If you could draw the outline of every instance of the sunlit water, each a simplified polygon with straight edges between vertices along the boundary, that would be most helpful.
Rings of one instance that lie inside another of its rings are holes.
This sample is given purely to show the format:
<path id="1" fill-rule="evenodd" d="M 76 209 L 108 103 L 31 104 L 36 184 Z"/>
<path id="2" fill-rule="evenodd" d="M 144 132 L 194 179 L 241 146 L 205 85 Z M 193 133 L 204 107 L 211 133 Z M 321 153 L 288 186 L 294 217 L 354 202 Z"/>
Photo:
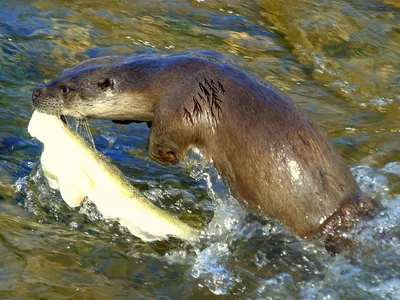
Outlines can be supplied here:
<path id="1" fill-rule="evenodd" d="M 397 0 L 309 1 L 300 0 L 236 1 L 53 1 L 1 0 L 0 5 L 0 245 L 0 299 L 206 299 L 216 298 L 239 299 L 400 299 L 400 71 L 400 4 Z M 233 199 L 211 165 L 194 152 L 182 165 L 165 168 L 149 160 L 145 149 L 149 129 L 143 124 L 120 126 L 107 121 L 90 121 L 96 144 L 150 200 L 193 226 L 204 229 L 204 236 L 200 242 L 190 245 L 174 239 L 166 242 L 145 243 L 120 228 L 117 222 L 103 219 L 90 202 L 77 209 L 69 209 L 56 192 L 47 187 L 40 172 L 35 166 L 41 151 L 39 143 L 31 139 L 26 130 L 31 113 L 31 93 L 34 87 L 57 76 L 61 70 L 89 57 L 113 54 L 172 53 L 195 49 L 218 50 L 229 61 L 257 76 L 268 80 L 289 94 L 304 111 L 322 127 L 350 166 L 362 190 L 381 201 L 384 208 L 376 219 L 359 224 L 351 233 L 358 246 L 335 257 L 328 256 L 320 242 L 307 242 L 297 238 L 275 220 L 250 214 Z"/>

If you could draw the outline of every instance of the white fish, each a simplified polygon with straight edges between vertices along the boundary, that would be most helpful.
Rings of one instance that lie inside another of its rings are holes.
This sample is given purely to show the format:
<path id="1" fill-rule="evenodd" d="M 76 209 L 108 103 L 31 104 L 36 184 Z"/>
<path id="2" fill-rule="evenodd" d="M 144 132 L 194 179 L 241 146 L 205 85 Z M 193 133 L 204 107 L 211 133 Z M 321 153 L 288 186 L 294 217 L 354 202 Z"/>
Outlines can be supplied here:
<path id="1" fill-rule="evenodd" d="M 104 217 L 118 219 L 121 225 L 125 226 L 131 233 L 145 241 L 150 241 L 167 239 L 169 235 L 186 240 L 194 240 L 198 237 L 196 230 L 156 206 L 147 199 L 125 179 L 122 173 L 103 156 L 93 150 L 84 139 L 70 130 L 57 116 L 45 114 L 35 111 L 32 116 L 28 128 L 29 133 L 43 143 L 44 149 L 41 158 L 42 168 L 51 188 L 59 190 L 63 199 L 69 206 L 74 207 L 81 205 L 85 197 L 91 200 Z"/>

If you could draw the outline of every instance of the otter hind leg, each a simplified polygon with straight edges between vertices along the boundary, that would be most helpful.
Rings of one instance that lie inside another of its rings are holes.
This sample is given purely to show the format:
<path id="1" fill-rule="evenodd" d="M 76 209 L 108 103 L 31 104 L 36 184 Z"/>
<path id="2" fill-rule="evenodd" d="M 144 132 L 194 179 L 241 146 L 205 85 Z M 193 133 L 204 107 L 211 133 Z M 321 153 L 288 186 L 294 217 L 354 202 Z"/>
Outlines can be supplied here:
<path id="1" fill-rule="evenodd" d="M 336 255 L 343 251 L 351 249 L 356 244 L 354 240 L 349 239 L 346 235 L 357 223 L 360 219 L 365 221 L 370 220 L 376 216 L 381 210 L 381 204 L 369 198 L 365 197 L 366 198 L 360 198 L 349 204 L 345 205 L 339 209 L 329 218 L 324 222 L 322 233 L 322 238 L 325 244 L 326 249 L 330 255 Z"/>

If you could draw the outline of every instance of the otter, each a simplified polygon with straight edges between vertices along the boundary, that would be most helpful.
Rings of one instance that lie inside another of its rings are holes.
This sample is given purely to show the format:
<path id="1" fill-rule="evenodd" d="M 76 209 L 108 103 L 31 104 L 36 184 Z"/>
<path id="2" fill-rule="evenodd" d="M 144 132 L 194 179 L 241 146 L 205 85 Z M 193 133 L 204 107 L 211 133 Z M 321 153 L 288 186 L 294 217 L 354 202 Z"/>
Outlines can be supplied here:
<path id="1" fill-rule="evenodd" d="M 45 113 L 71 116 L 77 118 L 93 118 L 110 119 L 118 123 L 141 122 L 152 122 L 148 143 L 149 157 L 163 165 L 178 164 L 192 147 L 199 148 L 205 157 L 212 160 L 216 169 L 229 186 L 235 198 L 247 204 L 249 208 L 278 219 L 296 235 L 306 239 L 313 237 L 323 237 L 332 253 L 337 252 L 337 238 L 354 226 L 359 216 L 373 217 L 377 203 L 363 196 L 353 177 L 349 168 L 322 131 L 298 109 L 292 100 L 269 83 L 261 81 L 232 65 L 224 62 L 219 56 L 206 57 L 192 54 L 178 54 L 176 55 L 128 57 L 113 56 L 90 59 L 62 72 L 56 79 L 35 89 L 31 98 L 35 109 Z"/>

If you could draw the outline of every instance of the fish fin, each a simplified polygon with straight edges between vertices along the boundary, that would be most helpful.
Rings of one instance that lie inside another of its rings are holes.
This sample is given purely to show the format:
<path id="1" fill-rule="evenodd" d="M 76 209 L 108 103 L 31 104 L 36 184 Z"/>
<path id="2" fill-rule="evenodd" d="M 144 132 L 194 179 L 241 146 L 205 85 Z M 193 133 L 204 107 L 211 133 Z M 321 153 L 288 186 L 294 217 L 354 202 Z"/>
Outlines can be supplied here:
<path id="1" fill-rule="evenodd" d="M 43 172 L 45 176 L 49 185 L 52 189 L 58 190 L 60 189 L 57 177 L 55 176 L 50 172 L 43 166 L 42 167 Z"/>
<path id="2" fill-rule="evenodd" d="M 65 202 L 71 207 L 76 207 L 81 205 L 85 197 L 89 195 L 94 185 L 94 183 L 90 177 L 82 169 L 78 167 L 77 172 L 72 172 L 68 174 L 62 174 L 58 179 L 59 189 L 62 197 Z"/>
<path id="3" fill-rule="evenodd" d="M 77 207 L 81 205 L 86 195 L 82 193 L 82 190 L 71 184 L 67 184 L 69 183 L 65 181 L 60 181 L 59 183 L 61 196 L 66 203 L 71 207 Z"/>

